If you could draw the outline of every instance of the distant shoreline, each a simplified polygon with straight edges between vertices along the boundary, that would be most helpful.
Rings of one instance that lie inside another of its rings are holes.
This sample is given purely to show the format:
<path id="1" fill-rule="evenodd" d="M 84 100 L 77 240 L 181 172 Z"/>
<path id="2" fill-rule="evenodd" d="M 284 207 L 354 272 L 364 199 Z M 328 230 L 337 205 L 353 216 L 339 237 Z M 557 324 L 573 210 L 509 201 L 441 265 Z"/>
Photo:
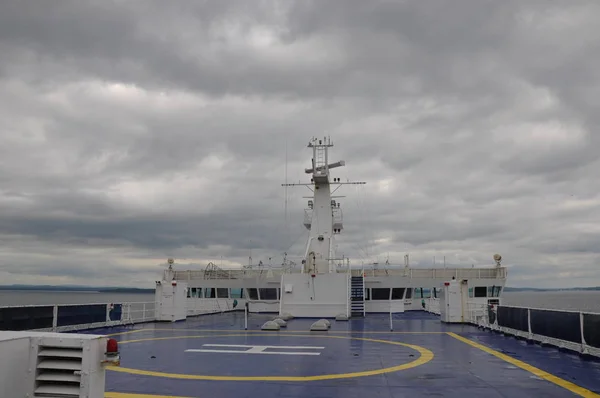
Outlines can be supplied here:
<path id="1" fill-rule="evenodd" d="M 564 288 L 526 288 L 528 287 L 522 288 L 506 287 L 502 290 L 505 292 L 537 292 L 560 291 L 600 291 L 600 287 L 586 287 Z"/>
<path id="2" fill-rule="evenodd" d="M 154 293 L 155 289 L 114 287 L 96 287 L 74 286 L 58 286 L 44 285 L 40 286 L 30 285 L 0 285 L 0 291 L 26 291 L 49 292 L 62 292 L 85 293 L 134 293 L 145 294 Z"/>

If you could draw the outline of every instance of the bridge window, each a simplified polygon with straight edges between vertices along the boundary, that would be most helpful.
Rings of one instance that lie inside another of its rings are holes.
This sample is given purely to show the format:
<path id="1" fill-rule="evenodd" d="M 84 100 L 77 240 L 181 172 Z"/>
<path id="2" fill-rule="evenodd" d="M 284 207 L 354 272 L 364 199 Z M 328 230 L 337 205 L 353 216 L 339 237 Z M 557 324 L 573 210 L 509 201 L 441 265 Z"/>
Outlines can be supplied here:
<path id="1" fill-rule="evenodd" d="M 276 288 L 261 288 L 260 291 L 260 298 L 266 300 L 277 300 L 278 298 L 278 293 Z"/>
<path id="2" fill-rule="evenodd" d="M 368 288 L 363 289 L 365 290 L 364 296 L 365 295 L 364 299 L 367 300 L 371 300 L 371 290 L 372 289 Z"/>
<path id="3" fill-rule="evenodd" d="M 205 288 L 205 298 L 216 298 L 216 289 L 214 288 Z"/>
<path id="4" fill-rule="evenodd" d="M 394 300 L 399 300 L 403 299 L 405 288 L 393 288 L 392 291 L 392 295 L 391 299 Z"/>
<path id="5" fill-rule="evenodd" d="M 254 288 L 248 288 L 247 290 L 248 294 L 248 298 L 251 300 L 258 300 L 258 289 Z"/>
<path id="6" fill-rule="evenodd" d="M 244 298 L 244 289 L 240 288 L 231 288 L 230 292 L 231 298 L 237 298 L 239 299 Z"/>
<path id="7" fill-rule="evenodd" d="M 487 295 L 487 287 L 483 286 L 483 287 L 476 286 L 474 289 L 474 297 L 486 297 Z"/>
<path id="8" fill-rule="evenodd" d="M 217 298 L 229 298 L 229 289 L 227 288 L 217 288 Z"/>
<path id="9" fill-rule="evenodd" d="M 430 298 L 431 296 L 431 289 L 427 288 L 423 288 L 421 289 L 422 293 L 422 298 Z"/>
<path id="10" fill-rule="evenodd" d="M 409 288 L 406 291 L 406 297 L 404 298 L 408 299 L 411 299 L 412 297 L 413 289 Z"/>
<path id="11" fill-rule="evenodd" d="M 389 300 L 390 298 L 390 288 L 372 288 L 372 300 Z"/>
<path id="12" fill-rule="evenodd" d="M 488 297 L 499 297 L 501 292 L 502 287 L 500 286 L 490 286 L 492 287 L 488 287 L 487 296 Z"/>

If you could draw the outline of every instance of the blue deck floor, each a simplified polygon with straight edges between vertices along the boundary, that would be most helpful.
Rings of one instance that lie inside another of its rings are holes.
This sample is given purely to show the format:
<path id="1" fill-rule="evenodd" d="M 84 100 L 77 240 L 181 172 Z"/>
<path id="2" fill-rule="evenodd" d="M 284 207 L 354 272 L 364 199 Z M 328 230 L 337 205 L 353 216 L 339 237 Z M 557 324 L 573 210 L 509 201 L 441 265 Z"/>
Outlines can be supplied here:
<path id="1" fill-rule="evenodd" d="M 295 319 L 288 322 L 288 327 L 276 332 L 262 332 L 259 327 L 274 315 L 250 314 L 248 331 L 244 331 L 244 314 L 240 312 L 197 317 L 178 323 L 157 323 L 92 331 L 101 334 L 125 333 L 114 336 L 120 341 L 121 367 L 107 371 L 107 397 L 122 398 L 168 396 L 173 397 L 329 397 L 462 397 L 600 397 L 600 363 L 582 360 L 579 356 L 533 345 L 466 325 L 447 325 L 440 322 L 439 317 L 421 312 L 410 312 L 394 315 L 394 332 L 389 331 L 388 315 L 373 315 L 344 322 L 331 321 L 331 329 L 327 332 L 308 332 L 313 320 Z M 185 350 L 217 350 L 238 352 L 204 352 Z M 263 354 L 257 352 L 290 352 L 294 354 Z M 303 352 L 318 353 L 314 355 L 298 355 Z"/>

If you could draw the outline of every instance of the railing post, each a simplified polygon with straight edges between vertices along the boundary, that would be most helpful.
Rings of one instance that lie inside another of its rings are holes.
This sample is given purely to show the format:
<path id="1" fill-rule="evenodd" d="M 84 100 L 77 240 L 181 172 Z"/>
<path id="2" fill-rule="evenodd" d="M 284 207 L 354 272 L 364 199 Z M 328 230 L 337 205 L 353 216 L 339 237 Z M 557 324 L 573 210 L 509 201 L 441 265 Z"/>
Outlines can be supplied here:
<path id="1" fill-rule="evenodd" d="M 142 322 L 145 321 L 146 315 L 145 317 L 146 313 L 146 304 L 144 301 L 142 308 L 142 313 L 143 311 L 142 318 Z"/>
<path id="2" fill-rule="evenodd" d="M 527 309 L 528 325 L 528 336 L 529 340 L 533 340 L 533 335 L 531 325 L 531 313 L 530 308 Z"/>
<path id="3" fill-rule="evenodd" d="M 390 329 L 390 331 L 393 331 L 393 327 L 392 312 L 392 302 L 390 299 L 389 304 L 390 302 L 389 311 Z"/>
<path id="4" fill-rule="evenodd" d="M 58 314 L 58 305 L 54 305 L 53 308 L 53 319 L 52 328 L 53 332 L 56 332 L 57 328 Z"/>
<path id="5" fill-rule="evenodd" d="M 580 322 L 581 342 L 581 353 L 586 353 L 586 344 L 584 334 L 584 317 L 582 312 L 579 313 L 580 318 Z"/>
<path id="6" fill-rule="evenodd" d="M 249 304 L 246 300 L 245 305 L 245 330 L 247 330 L 248 326 L 248 306 Z"/>

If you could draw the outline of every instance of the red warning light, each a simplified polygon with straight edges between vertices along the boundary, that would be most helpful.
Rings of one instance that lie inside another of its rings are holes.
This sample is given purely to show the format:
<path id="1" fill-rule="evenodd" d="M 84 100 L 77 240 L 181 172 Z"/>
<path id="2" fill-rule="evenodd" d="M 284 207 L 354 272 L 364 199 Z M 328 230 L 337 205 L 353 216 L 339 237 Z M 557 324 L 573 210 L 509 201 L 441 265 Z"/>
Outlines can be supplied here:
<path id="1" fill-rule="evenodd" d="M 107 344 L 106 352 L 109 353 L 118 353 L 118 344 L 117 340 L 110 338 L 112 339 L 108 339 Z"/>

